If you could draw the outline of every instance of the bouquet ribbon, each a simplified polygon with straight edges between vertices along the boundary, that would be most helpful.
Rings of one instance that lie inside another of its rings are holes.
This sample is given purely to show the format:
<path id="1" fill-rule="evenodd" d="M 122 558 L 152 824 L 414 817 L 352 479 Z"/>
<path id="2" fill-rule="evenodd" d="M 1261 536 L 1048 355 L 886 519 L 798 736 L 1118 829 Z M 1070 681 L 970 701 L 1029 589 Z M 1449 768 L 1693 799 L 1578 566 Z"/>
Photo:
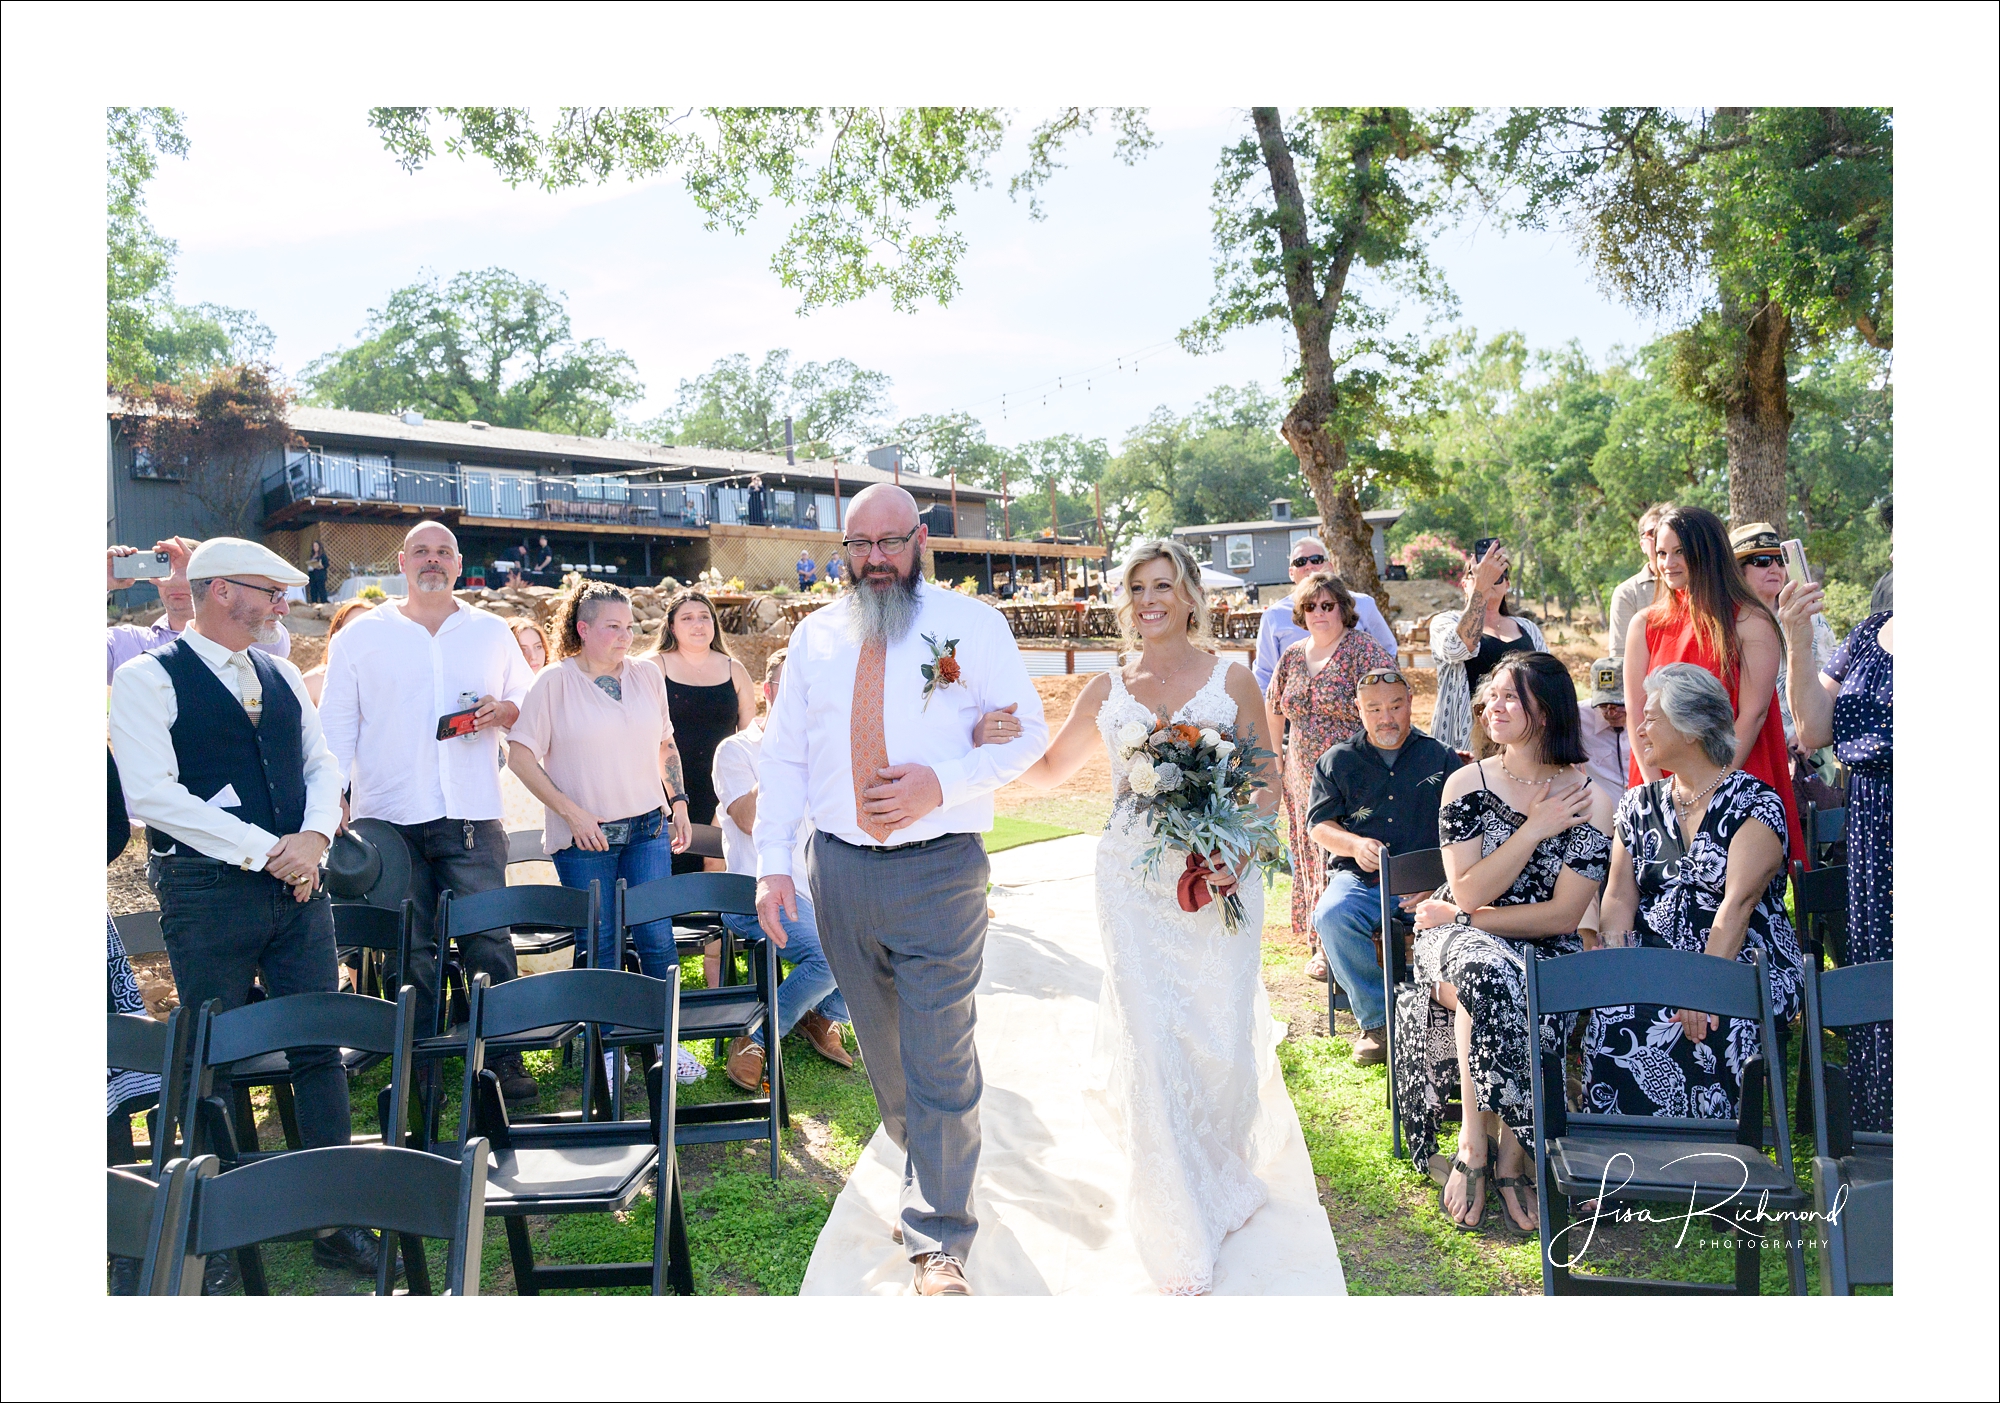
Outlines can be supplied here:
<path id="1" fill-rule="evenodd" d="M 1196 912 L 1215 898 L 1209 883 L 1209 878 L 1217 874 L 1218 869 L 1213 869 L 1202 855 L 1190 852 L 1187 856 L 1185 869 L 1177 881 L 1177 905 L 1185 912 Z"/>

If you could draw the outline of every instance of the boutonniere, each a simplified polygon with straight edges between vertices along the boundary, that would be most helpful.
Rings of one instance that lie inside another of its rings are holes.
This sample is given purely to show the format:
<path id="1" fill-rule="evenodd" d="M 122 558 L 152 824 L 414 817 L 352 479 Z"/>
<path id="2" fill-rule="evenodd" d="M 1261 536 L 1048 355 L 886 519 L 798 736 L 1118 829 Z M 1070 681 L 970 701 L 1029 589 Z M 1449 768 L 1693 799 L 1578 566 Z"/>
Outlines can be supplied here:
<path id="1" fill-rule="evenodd" d="M 931 661 L 921 666 L 920 671 L 925 681 L 922 693 L 924 711 L 937 688 L 958 684 L 961 679 L 961 671 L 955 655 L 959 640 L 949 638 L 941 645 L 934 636 L 926 634 L 921 637 L 931 652 Z"/>

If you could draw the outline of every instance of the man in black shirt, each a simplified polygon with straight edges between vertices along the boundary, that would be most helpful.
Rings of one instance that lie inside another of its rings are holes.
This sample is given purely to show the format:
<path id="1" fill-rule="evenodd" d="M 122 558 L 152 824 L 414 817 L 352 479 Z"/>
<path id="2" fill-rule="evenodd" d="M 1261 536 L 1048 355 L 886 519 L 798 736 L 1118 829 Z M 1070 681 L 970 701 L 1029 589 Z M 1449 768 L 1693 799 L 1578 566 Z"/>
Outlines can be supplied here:
<path id="1" fill-rule="evenodd" d="M 1327 751 L 1316 764 L 1307 823 L 1311 837 L 1330 863 L 1329 881 L 1312 917 L 1323 951 L 1312 972 L 1316 978 L 1331 977 L 1348 995 L 1350 1006 L 1363 1031 L 1353 1050 L 1357 1064 L 1376 1064 L 1386 1058 L 1386 997 L 1371 936 L 1379 924 L 1378 875 L 1383 851 L 1403 853 L 1438 847 L 1438 815 L 1445 778 L 1461 764 L 1457 753 L 1411 726 L 1411 686 L 1396 669 L 1379 669 L 1362 674 L 1355 692 L 1364 730 Z M 1407 907 L 1424 898 L 1421 894 L 1403 900 Z"/>

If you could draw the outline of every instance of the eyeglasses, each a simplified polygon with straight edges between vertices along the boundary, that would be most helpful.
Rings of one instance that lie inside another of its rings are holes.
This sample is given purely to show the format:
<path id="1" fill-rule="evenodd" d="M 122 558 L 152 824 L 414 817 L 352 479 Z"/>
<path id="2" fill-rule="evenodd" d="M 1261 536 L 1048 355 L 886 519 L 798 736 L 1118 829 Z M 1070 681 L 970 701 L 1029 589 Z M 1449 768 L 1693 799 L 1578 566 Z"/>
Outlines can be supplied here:
<path id="1" fill-rule="evenodd" d="M 1357 680 L 1356 687 L 1375 684 L 1399 684 L 1408 685 L 1404 675 L 1394 669 L 1373 669 L 1362 674 Z"/>
<path id="2" fill-rule="evenodd" d="M 1324 554 L 1302 556 L 1293 558 L 1290 563 L 1293 568 L 1303 568 L 1314 565 L 1324 564 L 1327 558 Z"/>
<path id="3" fill-rule="evenodd" d="M 1784 563 L 1782 553 L 1775 554 L 1767 553 L 1744 557 L 1739 564 L 1757 568 L 1766 568 Z"/>
<path id="4" fill-rule="evenodd" d="M 1298 612 L 1308 614 L 1318 611 L 1333 613 L 1341 613 L 1341 606 L 1334 600 L 1314 600 L 1299 606 Z"/>
<path id="5" fill-rule="evenodd" d="M 860 538 L 844 539 L 842 543 L 844 549 L 851 555 L 866 558 L 878 547 L 886 557 L 892 557 L 903 551 L 915 537 L 915 532 L 871 540 Z"/>
<path id="6" fill-rule="evenodd" d="M 275 600 L 286 592 L 284 587 L 262 587 L 229 577 L 222 577 L 224 582 L 265 595 L 268 600 Z"/>

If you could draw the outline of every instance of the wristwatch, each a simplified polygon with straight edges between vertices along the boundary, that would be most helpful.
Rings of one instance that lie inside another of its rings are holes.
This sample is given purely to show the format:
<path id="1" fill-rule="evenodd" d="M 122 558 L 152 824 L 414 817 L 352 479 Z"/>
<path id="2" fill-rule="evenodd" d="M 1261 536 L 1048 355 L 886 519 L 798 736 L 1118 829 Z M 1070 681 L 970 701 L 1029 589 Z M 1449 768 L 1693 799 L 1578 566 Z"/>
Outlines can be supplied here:
<path id="1" fill-rule="evenodd" d="M 681 803 L 688 803 L 688 797 L 684 794 L 670 794 L 668 797 L 668 804 L 669 810 L 674 804 Z"/>
<path id="2" fill-rule="evenodd" d="M 1470 927 L 1472 923 L 1469 912 L 1461 908 L 1456 911 L 1452 924 L 1463 927 Z"/>

